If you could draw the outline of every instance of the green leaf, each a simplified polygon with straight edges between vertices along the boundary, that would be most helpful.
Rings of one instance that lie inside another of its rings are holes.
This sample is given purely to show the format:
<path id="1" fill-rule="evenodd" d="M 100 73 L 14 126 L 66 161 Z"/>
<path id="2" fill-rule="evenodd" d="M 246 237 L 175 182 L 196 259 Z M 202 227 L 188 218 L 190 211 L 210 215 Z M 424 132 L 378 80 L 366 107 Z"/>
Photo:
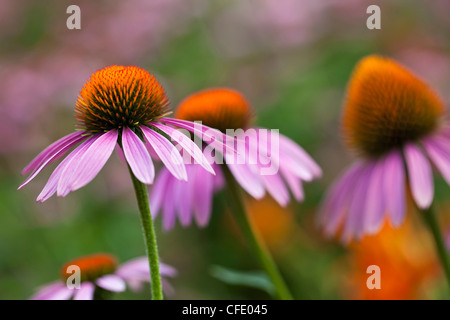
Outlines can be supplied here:
<path id="1" fill-rule="evenodd" d="M 255 288 L 262 290 L 266 292 L 270 295 L 274 295 L 275 289 L 272 283 L 265 273 L 261 271 L 242 271 L 229 269 L 221 266 L 212 266 L 210 269 L 210 274 L 217 279 L 231 285 L 240 285 Z"/>

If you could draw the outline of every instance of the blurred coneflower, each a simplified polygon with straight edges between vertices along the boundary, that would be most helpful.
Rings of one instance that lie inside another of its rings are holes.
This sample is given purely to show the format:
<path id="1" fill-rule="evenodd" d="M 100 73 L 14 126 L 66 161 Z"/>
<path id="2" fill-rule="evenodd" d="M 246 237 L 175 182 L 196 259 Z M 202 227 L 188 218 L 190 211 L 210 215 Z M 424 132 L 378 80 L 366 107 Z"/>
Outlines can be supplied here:
<path id="1" fill-rule="evenodd" d="M 229 171 L 242 188 L 255 199 L 262 199 L 268 193 L 284 208 L 290 201 L 290 190 L 296 200 L 301 202 L 304 198 L 303 184 L 321 176 L 321 169 L 311 157 L 298 145 L 286 136 L 264 129 L 251 126 L 252 111 L 249 103 L 240 92 L 226 88 L 211 88 L 193 94 L 184 99 L 179 105 L 175 115 L 176 119 L 167 119 L 163 120 L 198 134 L 193 125 L 186 121 L 201 121 L 203 125 L 225 132 L 233 129 L 234 140 L 233 145 L 237 145 L 236 149 L 231 148 L 223 149 L 220 145 L 213 150 L 223 155 L 225 167 L 213 162 L 213 166 L 216 176 L 212 175 L 201 167 L 194 165 L 186 165 L 189 183 L 180 182 L 175 179 L 164 169 L 158 177 L 153 188 L 150 201 L 153 209 L 153 215 L 162 212 L 164 228 L 169 229 L 173 227 L 177 214 L 182 225 L 189 226 L 194 219 L 199 226 L 205 226 L 208 222 L 211 214 L 213 193 L 225 187 L 224 171 Z M 204 147 L 204 156 L 211 162 L 215 161 L 210 149 Z M 173 201 L 175 195 L 179 201 Z M 166 192 L 169 188 L 174 192 Z"/>
<path id="2" fill-rule="evenodd" d="M 273 282 L 280 299 L 291 299 L 292 297 L 265 245 L 247 216 L 241 193 L 240 187 L 255 198 L 260 199 L 268 192 L 280 205 L 285 206 L 290 202 L 289 188 L 298 201 L 304 200 L 302 181 L 311 181 L 321 175 L 321 170 L 315 162 L 303 149 L 290 139 L 272 131 L 251 126 L 252 112 L 249 104 L 242 94 L 235 90 L 224 88 L 211 88 L 192 94 L 181 102 L 177 110 L 176 119 L 163 120 L 169 123 L 188 130 L 197 135 L 204 133 L 189 121 L 201 121 L 203 125 L 216 129 L 225 134 L 228 147 L 230 140 L 236 148 L 225 149 L 220 145 L 204 140 L 206 144 L 204 151 L 205 157 L 223 156 L 225 166 L 219 166 L 216 161 L 214 169 L 218 174 L 214 176 L 197 165 L 188 170 L 188 183 L 180 183 L 172 178 L 166 173 L 161 174 L 152 191 L 151 200 L 153 207 L 162 211 L 165 228 L 173 227 L 177 212 L 183 225 L 189 225 L 194 218 L 200 226 L 205 226 L 210 218 L 213 193 L 225 186 L 229 197 L 229 203 L 244 236 L 251 249 Z"/>
<path id="3" fill-rule="evenodd" d="M 103 299 L 108 298 L 110 294 L 122 292 L 126 290 L 127 284 L 131 290 L 136 292 L 140 291 L 143 284 L 150 282 L 150 273 L 148 261 L 146 257 L 136 258 L 118 266 L 117 260 L 113 255 L 103 254 L 95 254 L 78 258 L 67 263 L 61 268 L 61 280 L 50 283 L 39 288 L 38 292 L 31 297 L 32 300 L 68 300 L 72 298 L 75 300 L 84 300 Z M 177 272 L 173 267 L 160 263 L 160 269 L 161 275 L 165 277 L 174 277 Z M 173 293 L 173 289 L 166 279 L 163 279 L 163 283 L 164 291 L 169 295 Z M 79 286 L 77 289 L 74 276 L 74 266 L 79 268 Z M 70 286 L 66 283 L 70 281 Z"/>
<path id="4" fill-rule="evenodd" d="M 370 56 L 361 60 L 355 70 L 349 84 L 343 119 L 343 129 L 346 140 L 351 147 L 356 150 L 360 157 L 332 186 L 324 202 L 319 219 L 327 235 L 331 236 L 340 231 L 343 241 L 347 242 L 354 238 L 359 239 L 366 234 L 373 234 L 379 231 L 385 219 L 389 219 L 393 226 L 400 226 L 404 219 L 406 208 L 406 195 L 410 190 L 415 206 L 423 213 L 435 236 L 445 269 L 449 270 L 447 259 L 443 254 L 444 247 L 437 223 L 431 208 L 434 192 L 432 169 L 432 163 L 450 185 L 450 128 L 443 123 L 444 105 L 440 99 L 429 86 L 395 61 L 380 56 Z"/>
<path id="5" fill-rule="evenodd" d="M 146 185 L 153 182 L 155 175 L 154 167 L 149 150 L 155 153 L 165 165 L 170 173 L 180 180 L 187 180 L 187 175 L 183 160 L 178 150 L 161 131 L 170 137 L 175 129 L 160 123 L 168 113 L 168 99 L 163 88 L 153 75 L 143 69 L 132 66 L 110 66 L 95 72 L 81 90 L 75 109 L 79 129 L 52 144 L 39 154 L 22 172 L 31 174 L 19 188 L 25 186 L 48 165 L 64 156 L 71 148 L 75 147 L 71 153 L 63 159 L 53 172 L 37 200 L 43 202 L 53 195 L 63 196 L 88 184 L 103 167 L 117 145 L 122 149 L 128 166 L 135 190 L 141 216 L 152 273 L 153 297 L 160 299 L 162 295 L 158 272 L 159 266 L 155 235 L 149 206 Z M 210 173 L 215 173 L 195 143 L 186 137 L 177 141 L 180 148 L 203 166 Z"/>

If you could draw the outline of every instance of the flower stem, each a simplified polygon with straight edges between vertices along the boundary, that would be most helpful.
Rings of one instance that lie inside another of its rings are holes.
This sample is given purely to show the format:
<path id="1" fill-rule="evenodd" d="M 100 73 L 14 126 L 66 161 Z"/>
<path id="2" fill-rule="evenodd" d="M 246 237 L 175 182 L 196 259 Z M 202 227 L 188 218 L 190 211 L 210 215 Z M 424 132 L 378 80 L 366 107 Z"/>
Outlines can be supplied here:
<path id="1" fill-rule="evenodd" d="M 145 240 L 146 250 L 149 262 L 151 278 L 152 300 L 163 300 L 162 288 L 159 267 L 159 260 L 156 236 L 153 224 L 153 220 L 151 215 L 147 191 L 146 186 L 136 178 L 130 168 L 129 169 L 135 191 L 141 218 L 142 227 Z"/>
<path id="2" fill-rule="evenodd" d="M 441 232 L 439 226 L 434 208 L 431 205 L 430 208 L 425 210 L 418 209 L 422 214 L 433 236 L 438 254 L 446 277 L 450 289 L 450 267 L 449 258 L 446 246 Z"/>
<path id="3" fill-rule="evenodd" d="M 259 235 L 255 231 L 247 214 L 240 189 L 228 168 L 225 168 L 224 173 L 225 177 L 226 177 L 227 191 L 230 202 L 235 218 L 251 250 L 258 260 L 271 280 L 275 288 L 278 298 L 284 300 L 293 300 L 292 296 L 281 275 L 270 253 Z"/>

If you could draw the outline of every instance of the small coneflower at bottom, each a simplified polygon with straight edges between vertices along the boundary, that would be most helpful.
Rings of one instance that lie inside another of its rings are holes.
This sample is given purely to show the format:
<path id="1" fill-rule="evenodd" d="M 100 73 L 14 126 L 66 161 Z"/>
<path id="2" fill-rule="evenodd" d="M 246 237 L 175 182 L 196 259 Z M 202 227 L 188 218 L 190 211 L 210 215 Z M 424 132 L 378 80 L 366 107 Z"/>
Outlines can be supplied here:
<path id="1" fill-rule="evenodd" d="M 128 286 L 132 291 L 136 292 L 140 291 L 143 284 L 150 282 L 150 270 L 147 257 L 140 257 L 118 265 L 117 260 L 114 256 L 107 254 L 96 254 L 88 256 L 80 257 L 65 264 L 61 270 L 61 279 L 40 287 L 37 292 L 29 299 L 34 300 L 100 300 L 109 299 L 113 293 L 124 292 Z M 173 294 L 173 289 L 170 284 L 164 277 L 174 277 L 177 273 L 174 268 L 166 264 L 160 263 L 160 273 L 162 277 L 162 284 L 164 292 L 168 295 Z M 79 270 L 79 286 L 76 285 L 76 270 Z"/>

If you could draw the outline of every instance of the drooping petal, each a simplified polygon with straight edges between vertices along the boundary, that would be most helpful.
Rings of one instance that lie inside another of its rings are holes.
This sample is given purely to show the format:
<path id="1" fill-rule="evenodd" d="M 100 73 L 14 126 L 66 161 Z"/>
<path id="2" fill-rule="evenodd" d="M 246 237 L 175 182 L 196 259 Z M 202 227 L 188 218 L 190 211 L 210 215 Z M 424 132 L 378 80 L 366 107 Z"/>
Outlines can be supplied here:
<path id="1" fill-rule="evenodd" d="M 150 206 L 153 218 L 157 216 L 161 208 L 161 206 L 165 203 L 165 199 L 167 195 L 167 183 L 172 177 L 167 169 L 164 167 L 158 175 L 154 184 L 152 188 L 150 199 Z"/>
<path id="2" fill-rule="evenodd" d="M 345 243 L 349 243 L 354 238 L 359 239 L 364 232 L 364 223 L 366 212 L 365 213 L 367 197 L 369 186 L 370 177 L 374 169 L 374 164 L 371 162 L 365 164 L 358 176 L 352 193 L 348 211 L 341 239 Z"/>
<path id="3" fill-rule="evenodd" d="M 364 167 L 364 163 L 358 162 L 353 165 L 340 177 L 336 181 L 331 187 L 327 194 L 323 203 L 319 210 L 318 221 L 324 228 L 324 232 L 326 236 L 331 236 L 335 234 L 347 213 L 353 191 L 361 173 Z"/>
<path id="4" fill-rule="evenodd" d="M 321 177 L 322 171 L 318 164 L 313 160 L 311 156 L 296 143 L 287 137 L 280 134 L 279 139 L 280 152 L 284 153 L 297 160 L 298 163 L 302 163 L 304 165 L 313 173 L 314 177 Z"/>
<path id="5" fill-rule="evenodd" d="M 216 174 L 215 178 L 214 179 L 214 191 L 216 192 L 222 189 L 225 185 L 225 179 L 223 175 L 222 168 L 221 170 L 220 165 L 213 163 L 213 168 Z"/>
<path id="6" fill-rule="evenodd" d="M 56 194 L 64 196 L 70 191 L 74 191 L 82 187 L 91 182 L 103 167 L 113 151 L 116 143 L 118 134 L 117 130 L 112 130 L 108 132 L 97 136 L 86 150 L 75 155 L 71 162 L 66 166 L 61 175 Z"/>
<path id="7" fill-rule="evenodd" d="M 136 258 L 125 263 L 119 266 L 115 273 L 117 275 L 127 281 L 130 279 L 142 276 L 144 274 L 147 280 L 150 281 L 150 272 L 149 261 L 147 257 L 139 257 L 141 258 Z M 162 273 L 161 269 L 160 271 L 161 275 Z"/>
<path id="8" fill-rule="evenodd" d="M 193 215 L 193 207 L 194 209 L 193 200 L 193 189 L 191 183 L 186 181 L 176 181 L 175 185 L 174 196 L 177 202 L 177 209 L 180 222 L 183 226 L 187 226 L 191 223 Z M 188 179 L 192 179 L 195 174 L 198 165 L 192 164 L 188 164 L 186 167 Z M 203 168 L 198 168 L 198 170 L 203 170 Z"/>
<path id="9" fill-rule="evenodd" d="M 450 185 L 450 146 L 447 151 L 441 144 L 436 142 L 433 138 L 423 140 L 423 145 L 428 155 L 447 183 Z M 450 145 L 450 138 L 448 144 Z"/>
<path id="10" fill-rule="evenodd" d="M 287 171 L 291 172 L 300 178 L 305 181 L 311 181 L 315 178 L 321 176 L 321 170 L 308 154 L 299 146 L 294 142 L 288 138 L 278 133 L 270 132 L 270 134 L 262 130 L 268 130 L 259 128 L 257 131 L 257 141 L 251 141 L 249 145 L 250 149 L 250 155 L 257 151 L 259 160 L 263 159 L 273 167 L 280 169 L 283 168 Z"/>
<path id="11" fill-rule="evenodd" d="M 68 288 L 65 284 L 60 281 L 55 282 L 51 283 L 40 288 L 38 292 L 29 299 L 33 300 L 69 300 L 73 294 L 73 290 Z"/>
<path id="12" fill-rule="evenodd" d="M 250 166 L 243 164 L 227 164 L 227 165 L 236 180 L 246 192 L 256 199 L 260 199 L 264 196 L 265 192 L 264 185 L 260 176 L 252 171 Z"/>
<path id="13" fill-rule="evenodd" d="M 195 219 L 197 222 L 198 226 L 203 227 L 207 225 L 209 221 L 211 215 L 214 186 L 214 176 L 209 173 L 201 168 L 196 168 L 195 178 L 193 180 L 193 194 L 195 213 Z"/>
<path id="14" fill-rule="evenodd" d="M 431 167 L 429 162 L 417 146 L 412 143 L 405 144 L 404 150 L 408 171 L 409 181 L 412 195 L 419 208 L 424 209 L 429 208 L 432 202 L 434 194 L 434 189 L 432 172 Z"/>
<path id="15" fill-rule="evenodd" d="M 275 174 L 273 175 L 261 175 L 264 184 L 266 189 L 271 196 L 277 201 L 280 206 L 285 207 L 289 202 L 289 192 L 279 174 Z"/>
<path id="16" fill-rule="evenodd" d="M 150 143 L 161 160 L 170 172 L 178 179 L 187 181 L 187 175 L 184 163 L 182 158 L 179 152 L 173 144 L 163 136 L 155 131 L 150 129 L 146 127 L 142 127 L 142 130 L 148 142 Z"/>
<path id="17" fill-rule="evenodd" d="M 384 158 L 376 161 L 367 182 L 368 185 L 364 211 L 360 213 L 364 215 L 362 233 L 374 234 L 380 230 L 383 221 L 386 205 L 384 180 L 385 162 Z"/>
<path id="18" fill-rule="evenodd" d="M 96 280 L 96 284 L 100 287 L 106 290 L 114 292 L 121 292 L 125 291 L 126 287 L 126 283 L 125 282 L 122 278 L 117 275 L 111 274 L 100 277 Z"/>
<path id="19" fill-rule="evenodd" d="M 294 175 L 289 172 L 282 167 L 281 169 L 280 167 L 280 172 L 288 185 L 295 199 L 299 202 L 303 201 L 304 199 L 304 193 L 302 185 L 301 179 Z"/>
<path id="20" fill-rule="evenodd" d="M 404 168 L 402 156 L 399 151 L 391 151 L 386 157 L 384 165 L 384 195 L 386 203 L 386 209 L 391 218 L 392 223 L 394 227 L 398 227 L 403 221 L 405 215 L 406 209 L 405 186 L 406 181 L 405 178 L 405 168 Z"/>
<path id="21" fill-rule="evenodd" d="M 173 267 L 164 263 L 160 263 L 160 274 L 163 276 L 169 277 L 173 277 L 177 276 L 178 273 L 177 270 Z"/>
<path id="22" fill-rule="evenodd" d="M 188 137 L 177 130 L 171 127 L 155 122 L 150 125 L 152 125 L 164 132 L 179 144 L 183 149 L 185 151 L 199 164 L 205 168 L 209 173 L 215 174 L 213 169 L 211 165 L 203 154 L 201 149 Z"/>
<path id="23" fill-rule="evenodd" d="M 65 154 L 71 148 L 84 139 L 85 139 L 82 135 L 83 132 L 76 132 L 59 140 L 46 149 L 33 160 L 23 171 L 23 173 L 29 172 L 32 168 L 33 170 L 29 177 L 20 185 L 18 189 L 22 188 L 26 185 L 49 164 L 54 161 L 55 161 Z"/>
<path id="24" fill-rule="evenodd" d="M 126 127 L 122 132 L 122 145 L 125 157 L 133 173 L 139 181 L 145 184 L 152 184 L 155 176 L 155 171 L 153 163 L 149 154 L 144 144 L 138 136 L 130 129 Z"/>
<path id="25" fill-rule="evenodd" d="M 164 197 L 164 201 L 162 209 L 163 217 L 162 216 L 163 222 L 163 228 L 164 230 L 168 230 L 172 229 L 175 225 L 176 217 L 176 204 L 173 198 L 169 196 Z M 173 178 L 173 176 L 169 176 L 169 178 L 166 185 L 167 190 L 172 190 L 174 182 L 175 183 L 179 181 Z"/>
<path id="26" fill-rule="evenodd" d="M 197 122 L 195 123 L 188 121 L 176 119 L 168 118 L 162 118 L 157 121 L 176 126 L 190 131 L 199 136 L 208 144 L 213 145 L 215 149 L 219 150 L 221 152 L 235 152 L 234 145 L 230 145 L 226 142 L 230 141 L 230 138 L 225 135 L 218 130 L 209 127 L 201 124 Z"/>
<path id="27" fill-rule="evenodd" d="M 44 167 L 51 162 L 57 160 L 60 156 L 64 155 L 67 150 L 72 146 L 84 139 L 83 134 L 86 132 L 82 131 L 76 131 L 56 141 L 49 146 L 40 153 L 23 169 L 22 174 L 26 174 L 32 171 L 38 170 L 40 167 Z"/>
<path id="28" fill-rule="evenodd" d="M 56 168 L 51 175 L 43 189 L 35 201 L 43 202 L 52 196 L 57 190 L 58 185 L 61 178 L 62 173 L 66 167 L 71 164 L 74 158 L 79 154 L 84 152 L 92 143 L 95 139 L 97 138 L 93 136 L 88 138 L 88 139 L 84 141 L 63 160 Z"/>
<path id="29" fill-rule="evenodd" d="M 95 286 L 90 282 L 84 282 L 80 285 L 80 289 L 73 290 L 75 291 L 74 300 L 93 300 L 94 296 Z"/>

